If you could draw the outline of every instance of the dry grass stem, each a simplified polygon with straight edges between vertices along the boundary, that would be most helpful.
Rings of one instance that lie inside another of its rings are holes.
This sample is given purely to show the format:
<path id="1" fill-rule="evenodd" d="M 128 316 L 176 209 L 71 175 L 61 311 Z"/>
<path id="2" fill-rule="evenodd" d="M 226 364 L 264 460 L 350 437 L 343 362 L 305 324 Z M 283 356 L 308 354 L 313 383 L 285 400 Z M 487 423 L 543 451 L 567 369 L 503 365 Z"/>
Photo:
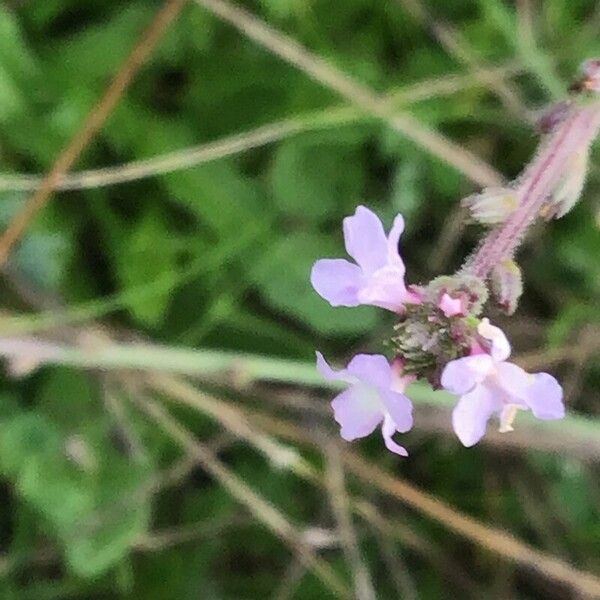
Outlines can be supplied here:
<path id="1" fill-rule="evenodd" d="M 484 161 L 467 150 L 434 131 L 428 129 L 408 114 L 400 113 L 390 108 L 384 98 L 311 52 L 291 38 L 277 31 L 245 9 L 224 0 L 193 0 L 199 5 L 233 26 L 246 36 L 287 62 L 299 69 L 324 86 L 334 91 L 353 104 L 388 123 L 391 128 L 408 138 L 441 160 L 451 165 L 479 186 L 491 186 L 500 185 L 503 181 L 502 176 Z"/>
<path id="2" fill-rule="evenodd" d="M 503 79 L 497 77 L 488 69 L 482 66 L 476 52 L 461 34 L 448 24 L 436 19 L 421 0 L 398 0 L 399 4 L 423 27 L 428 30 L 431 34 L 450 56 L 468 68 L 473 75 L 485 86 L 489 88 L 502 102 L 505 107 L 511 114 L 519 119 L 532 123 L 533 116 L 521 98 L 517 90 L 511 86 Z"/>
<path id="3" fill-rule="evenodd" d="M 37 214 L 47 203 L 61 178 L 69 171 L 81 154 L 97 134 L 118 103 L 136 74 L 143 65 L 169 25 L 178 16 L 188 0 L 166 0 L 151 23 L 142 34 L 139 40 L 113 79 L 100 100 L 88 115 L 86 120 L 59 155 L 38 189 L 12 220 L 0 239 L 0 267 L 3 267 L 12 248 Z"/>
<path id="4" fill-rule="evenodd" d="M 295 117 L 264 125 L 251 130 L 195 146 L 166 153 L 151 158 L 138 160 L 112 167 L 86 170 L 62 176 L 55 186 L 56 190 L 64 191 L 104 187 L 162 175 L 204 164 L 241 153 L 252 149 L 283 140 L 303 132 L 323 128 L 319 113 L 314 113 L 314 120 Z M 466 75 L 452 75 L 418 83 L 385 95 L 384 98 L 391 108 L 399 104 L 407 106 L 429 99 L 459 92 L 472 85 L 474 81 L 472 74 Z M 0 175 L 0 191 L 35 191 L 40 185 L 45 177 L 38 175 L 12 174 Z M 334 107 L 321 111 L 322 115 L 339 116 L 339 122 L 355 120 L 356 116 L 354 110 L 343 107 Z M 519 72 L 518 68 L 511 64 L 503 66 L 490 68 L 486 71 L 496 78 L 501 79 Z"/>
<path id="5" fill-rule="evenodd" d="M 447 528 L 490 552 L 537 572 L 552 580 L 566 584 L 576 592 L 592 596 L 600 594 L 600 578 L 592 574 L 580 570 L 565 562 L 537 550 L 520 541 L 511 535 L 500 530 L 486 525 L 462 513 L 440 500 L 429 495 L 406 482 L 396 478 L 352 451 L 346 450 L 342 456 L 348 472 L 352 473 L 371 487 L 399 500 L 419 512 L 440 523 Z M 277 418 L 261 414 L 252 416 L 263 428 L 272 433 L 297 442 L 320 446 L 319 441 L 314 439 L 309 433 L 295 425 Z"/>
<path id="6" fill-rule="evenodd" d="M 350 592 L 332 568 L 315 554 L 311 548 L 305 544 L 299 530 L 288 520 L 286 516 L 251 488 L 240 478 L 226 467 L 210 449 L 196 440 L 192 434 L 175 420 L 157 403 L 149 399 L 142 401 L 134 399 L 137 406 L 145 413 L 175 442 L 190 455 L 194 457 L 199 465 L 217 481 L 259 521 L 279 537 L 302 561 L 338 598 L 351 598 Z"/>
<path id="7" fill-rule="evenodd" d="M 327 444 L 326 449 L 327 467 L 325 479 L 331 506 L 337 525 L 345 556 L 354 579 L 355 596 L 357 600 L 376 600 L 376 595 L 368 569 L 361 554 L 357 536 L 352 519 L 350 504 L 346 488 L 344 469 L 337 440 Z"/>

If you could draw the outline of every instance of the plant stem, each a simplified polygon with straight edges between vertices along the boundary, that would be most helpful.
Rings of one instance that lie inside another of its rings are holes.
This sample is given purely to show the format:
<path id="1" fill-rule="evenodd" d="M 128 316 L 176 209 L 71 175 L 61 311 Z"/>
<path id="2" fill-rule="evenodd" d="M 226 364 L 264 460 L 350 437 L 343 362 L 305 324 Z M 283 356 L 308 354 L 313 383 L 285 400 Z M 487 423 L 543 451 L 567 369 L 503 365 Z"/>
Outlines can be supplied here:
<path id="1" fill-rule="evenodd" d="M 515 192 L 519 200 L 519 206 L 503 224 L 491 230 L 463 268 L 463 272 L 485 280 L 493 268 L 505 258 L 511 258 L 524 237 L 527 230 L 535 220 L 550 197 L 556 185 L 568 172 L 574 155 L 591 144 L 600 126 L 600 102 L 595 102 L 582 106 L 574 106 L 569 114 L 548 137 L 536 157 L 514 184 Z"/>
<path id="2" fill-rule="evenodd" d="M 335 390 L 341 389 L 339 382 L 325 381 L 312 363 L 303 361 L 224 351 L 187 349 L 139 343 L 133 344 L 113 343 L 90 345 L 85 348 L 54 343 L 33 338 L 9 338 L 0 338 L 0 356 L 9 360 L 9 365 L 34 368 L 46 364 L 60 365 L 78 368 L 106 370 L 135 370 L 217 378 L 221 384 L 248 384 L 263 382 L 287 384 Z M 528 440 L 536 440 L 537 447 L 550 450 L 554 447 L 560 447 L 560 452 L 569 453 L 584 460 L 597 460 L 600 456 L 600 425 L 594 420 L 570 414 L 559 422 L 539 421 L 524 413 L 519 418 L 523 425 L 512 437 L 512 446 L 532 446 L 529 441 L 516 437 L 521 429 Z M 454 397 L 444 392 L 432 390 L 424 383 L 413 383 L 410 389 L 410 396 L 415 405 L 447 411 L 456 403 Z M 548 436 L 552 438 L 548 444 L 542 441 Z M 503 443 L 509 442 L 506 436 L 502 436 Z"/>

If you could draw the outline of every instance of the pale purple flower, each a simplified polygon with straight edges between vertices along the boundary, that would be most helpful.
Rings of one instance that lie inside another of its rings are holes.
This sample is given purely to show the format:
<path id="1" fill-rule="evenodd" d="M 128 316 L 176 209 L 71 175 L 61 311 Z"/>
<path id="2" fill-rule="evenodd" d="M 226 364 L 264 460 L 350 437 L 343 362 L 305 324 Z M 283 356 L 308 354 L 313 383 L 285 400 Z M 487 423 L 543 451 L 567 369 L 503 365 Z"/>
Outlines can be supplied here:
<path id="1" fill-rule="evenodd" d="M 406 386 L 413 378 L 401 377 L 395 368 L 381 355 L 359 354 L 352 358 L 346 369 L 335 371 L 327 363 L 321 353 L 317 352 L 317 368 L 326 380 L 344 381 L 349 387 L 331 401 L 335 419 L 341 427 L 340 433 L 342 438 L 349 441 L 368 436 L 381 424 L 384 441 L 387 448 L 394 453 L 404 456 L 408 455 L 406 449 L 395 442 L 391 437 L 397 432 L 403 433 L 409 431 L 413 426 L 412 403 L 403 393 Z"/>
<path id="2" fill-rule="evenodd" d="M 442 373 L 441 380 L 442 386 L 448 391 L 461 397 L 452 414 L 453 428 L 462 443 L 468 447 L 477 443 L 485 433 L 488 420 L 494 414 L 498 415 L 500 420 L 500 432 L 511 431 L 513 420 L 518 410 L 531 410 L 535 417 L 545 420 L 552 420 L 564 417 L 565 411 L 562 399 L 562 388 L 554 377 L 546 373 L 529 374 L 515 364 L 506 361 L 510 354 L 510 345 L 503 332 L 489 323 L 488 319 L 483 319 L 478 328 L 478 332 L 489 352 L 478 353 L 449 362 Z"/>
<path id="3" fill-rule="evenodd" d="M 360 205 L 353 216 L 347 217 L 343 220 L 343 226 L 346 251 L 357 262 L 355 264 L 344 259 L 320 259 L 314 264 L 311 274 L 311 282 L 315 290 L 333 306 L 344 306 L 373 305 L 397 312 L 403 311 L 405 303 L 419 302 L 418 296 L 407 290 L 404 281 L 405 267 L 398 251 L 399 238 L 404 228 L 404 218 L 400 215 L 396 216 L 391 230 L 387 238 L 381 220 L 370 210 Z"/>

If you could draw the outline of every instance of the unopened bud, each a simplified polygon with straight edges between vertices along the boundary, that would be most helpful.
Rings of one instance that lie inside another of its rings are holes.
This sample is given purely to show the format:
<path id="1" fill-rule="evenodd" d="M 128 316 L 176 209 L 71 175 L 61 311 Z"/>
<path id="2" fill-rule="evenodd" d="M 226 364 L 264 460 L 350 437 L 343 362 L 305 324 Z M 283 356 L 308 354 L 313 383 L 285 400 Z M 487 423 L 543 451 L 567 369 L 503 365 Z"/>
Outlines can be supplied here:
<path id="1" fill-rule="evenodd" d="M 438 277 L 431 281 L 427 289 L 428 301 L 439 307 L 439 304 L 445 294 L 455 299 L 460 299 L 462 304 L 462 313 L 465 315 L 478 315 L 481 311 L 488 298 L 488 292 L 484 281 L 477 277 L 466 274 L 460 273 L 453 276 L 444 276 Z"/>
<path id="2" fill-rule="evenodd" d="M 444 293 L 441 298 L 438 304 L 438 307 L 448 319 L 455 316 L 466 316 L 466 300 L 464 296 L 460 297 L 451 297 L 448 293 Z"/>
<path id="3" fill-rule="evenodd" d="M 462 201 L 463 206 L 469 210 L 473 219 L 483 224 L 490 225 L 495 225 L 503 222 L 519 207 L 519 199 L 517 194 L 514 189 L 508 188 L 486 188 L 481 193 L 470 196 L 466 198 Z"/>
<path id="4" fill-rule="evenodd" d="M 581 70 L 583 77 L 582 82 L 582 86 L 584 89 L 596 92 L 600 92 L 600 59 L 588 59 L 581 65 Z"/>
<path id="5" fill-rule="evenodd" d="M 572 209 L 580 198 L 585 182 L 588 168 L 589 156 L 589 148 L 585 148 L 573 154 L 566 169 L 548 203 L 541 209 L 541 216 L 547 219 L 555 218 L 557 219 L 562 217 Z"/>
<path id="6" fill-rule="evenodd" d="M 523 290 L 522 275 L 519 267 L 512 259 L 505 259 L 492 270 L 491 277 L 491 284 L 492 292 L 497 300 L 499 306 L 506 314 L 511 315 L 515 312 L 518 302 Z"/>

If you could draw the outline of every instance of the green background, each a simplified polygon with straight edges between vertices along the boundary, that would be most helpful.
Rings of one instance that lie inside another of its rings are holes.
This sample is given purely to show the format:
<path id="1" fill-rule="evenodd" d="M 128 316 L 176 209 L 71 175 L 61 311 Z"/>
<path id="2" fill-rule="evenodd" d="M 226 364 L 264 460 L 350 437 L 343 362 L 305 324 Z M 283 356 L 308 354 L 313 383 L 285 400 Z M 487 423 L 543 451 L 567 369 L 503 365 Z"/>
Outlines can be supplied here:
<path id="1" fill-rule="evenodd" d="M 316 258 L 343 256 L 341 219 L 362 203 L 374 209 L 388 227 L 399 211 L 408 223 L 401 242 L 409 281 L 419 283 L 459 268 L 483 231 L 475 226 L 460 228 L 459 200 L 479 188 L 444 159 L 338 96 L 190 1 L 168 30 L 74 170 L 108 167 L 217 141 L 275 123 L 280 139 L 181 170 L 114 185 L 58 192 L 26 231 L 2 277 L 1 336 L 15 335 L 13 324 L 47 339 L 77 343 L 92 320 L 114 339 L 153 342 L 168 348 L 209 349 L 293 359 L 300 373 L 310 368 L 316 347 L 339 365 L 357 351 L 381 352 L 393 331 L 393 315 L 371 308 L 333 309 L 314 293 L 307 278 Z M 0 405 L 0 566 L 3 598 L 318 599 L 334 596 L 314 575 L 298 567 L 293 551 L 200 466 L 181 465 L 182 449 L 129 401 L 157 395 L 143 388 L 144 375 L 133 376 L 129 387 L 120 373 L 47 365 L 21 378 L 4 371 Z M 600 7 L 595 2 L 470 0 L 466 2 L 259 0 L 243 4 L 256 15 L 378 94 L 391 95 L 391 106 L 471 152 L 509 178 L 516 176 L 536 150 L 535 115 L 548 104 L 562 97 L 583 59 L 600 55 Z M 6 225 L 29 197 L 31 181 L 14 175 L 45 173 L 75 133 L 161 4 L 154 1 L 0 0 L 0 221 Z M 448 414 L 437 407 L 406 439 L 412 457 L 403 461 L 387 454 L 378 436 L 355 445 L 367 459 L 488 525 L 509 531 L 521 540 L 589 572 L 600 572 L 599 470 L 575 431 L 569 451 L 533 428 L 520 446 L 484 443 L 467 451 L 447 431 Z M 561 221 L 534 228 L 519 256 L 526 287 L 517 316 L 509 319 L 490 313 L 508 331 L 517 355 L 529 353 L 538 370 L 550 370 L 563 381 L 570 411 L 589 417 L 592 432 L 600 409 L 599 368 L 595 358 L 600 320 L 600 212 L 595 151 L 582 202 Z M 348 475 L 349 494 L 370 502 L 420 541 L 419 552 L 406 536 L 390 537 L 359 517 L 353 521 L 362 559 L 379 598 L 416 597 L 569 598 L 569 588 L 473 545 L 427 517 Z M 211 445 L 227 468 L 286 514 L 300 531 L 328 531 L 335 540 L 315 550 L 350 588 L 355 567 L 344 551 L 328 492 L 267 461 L 249 442 L 227 434 L 202 412 L 179 407 L 171 412 L 199 440 Z M 193 383 L 231 404 L 276 414 L 307 431 L 324 431 L 315 447 L 298 451 L 319 472 L 327 468 L 329 442 L 338 438 L 326 405 L 331 393 L 295 385 L 293 368 L 284 386 L 218 377 Z M 182 476 L 165 482 L 165 473 L 178 463 Z M 449 27 L 460 47 L 443 43 Z"/>

